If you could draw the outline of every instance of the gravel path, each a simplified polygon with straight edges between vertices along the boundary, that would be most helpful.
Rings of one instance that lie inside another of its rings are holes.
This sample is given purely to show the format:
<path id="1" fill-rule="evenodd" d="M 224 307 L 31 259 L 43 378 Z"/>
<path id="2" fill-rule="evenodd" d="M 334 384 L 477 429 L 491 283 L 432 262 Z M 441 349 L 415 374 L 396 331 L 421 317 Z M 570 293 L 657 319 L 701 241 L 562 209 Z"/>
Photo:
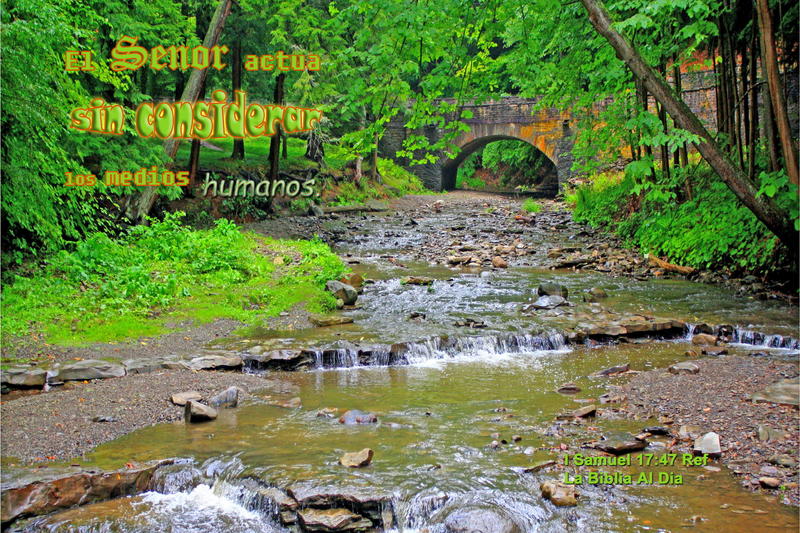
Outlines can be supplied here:
<path id="1" fill-rule="evenodd" d="M 788 487 L 781 499 L 786 503 L 797 505 L 800 501 L 800 491 L 798 487 L 798 471 L 800 436 L 800 413 L 797 408 L 769 403 L 755 403 L 749 400 L 749 396 L 776 382 L 799 375 L 797 363 L 783 363 L 755 357 L 724 357 L 719 359 L 694 360 L 700 367 L 700 373 L 692 375 L 674 375 L 664 370 L 654 370 L 637 375 L 624 387 L 628 400 L 628 410 L 638 415 L 667 417 L 674 420 L 674 434 L 683 425 L 698 425 L 704 432 L 713 431 L 719 434 L 723 452 L 721 458 L 741 479 L 742 484 L 748 489 L 759 489 L 759 477 L 775 477 Z M 785 440 L 764 442 L 758 438 L 758 425 L 765 425 L 790 434 Z M 794 459 L 796 465 L 791 468 L 771 464 L 770 458 L 783 453 Z M 689 441 L 679 444 L 688 451 L 691 445 Z"/>
<path id="2" fill-rule="evenodd" d="M 263 388 L 268 388 L 283 392 L 286 387 L 280 382 L 238 372 L 195 372 L 174 370 L 128 376 L 85 384 L 77 383 L 73 388 L 32 395 L 1 403 L 0 412 L 2 419 L 2 455 L 15 457 L 28 462 L 69 459 L 83 454 L 101 443 L 112 440 L 136 429 L 163 422 L 182 419 L 183 408 L 173 405 L 168 398 L 174 393 L 196 389 L 206 398 L 236 384 L 248 393 Z M 115 418 L 115 422 L 92 422 L 95 416 L 107 416 Z"/>

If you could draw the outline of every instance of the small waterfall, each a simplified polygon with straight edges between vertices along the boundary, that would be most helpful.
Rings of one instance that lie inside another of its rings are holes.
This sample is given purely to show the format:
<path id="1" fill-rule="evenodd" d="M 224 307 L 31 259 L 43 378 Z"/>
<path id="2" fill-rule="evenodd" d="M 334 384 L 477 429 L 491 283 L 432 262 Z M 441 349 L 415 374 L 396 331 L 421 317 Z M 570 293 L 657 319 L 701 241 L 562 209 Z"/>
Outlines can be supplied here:
<path id="1" fill-rule="evenodd" d="M 442 360 L 460 357 L 471 357 L 528 353 L 563 349 L 567 345 L 563 334 L 553 332 L 542 334 L 522 334 L 452 337 L 448 336 L 434 337 L 419 341 L 399 343 L 391 345 L 378 345 L 359 347 L 352 345 L 304 350 L 313 355 L 315 368 L 320 369 L 348 368 L 372 366 L 387 366 L 416 364 L 432 360 Z"/>
<path id="2" fill-rule="evenodd" d="M 778 348 L 794 350 L 800 349 L 800 340 L 791 337 L 779 335 L 769 335 L 743 328 L 735 327 L 731 337 L 731 342 L 751 345 L 766 348 Z"/>
<path id="3" fill-rule="evenodd" d="M 457 357 L 475 357 L 558 350 L 564 348 L 566 344 L 564 337 L 559 333 L 551 333 L 536 335 L 526 334 L 520 335 L 460 337 L 436 337 L 419 342 L 405 343 L 391 347 L 394 353 L 402 354 L 403 358 L 410 364 L 416 364 L 432 360 L 451 359 Z"/>

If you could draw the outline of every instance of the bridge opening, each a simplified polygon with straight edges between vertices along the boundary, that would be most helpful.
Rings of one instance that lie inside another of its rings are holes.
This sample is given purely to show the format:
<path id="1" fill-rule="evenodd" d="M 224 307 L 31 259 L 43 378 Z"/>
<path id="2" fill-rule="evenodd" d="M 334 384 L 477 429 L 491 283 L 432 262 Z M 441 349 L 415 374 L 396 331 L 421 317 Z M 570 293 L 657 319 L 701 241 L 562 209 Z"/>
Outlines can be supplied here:
<path id="1" fill-rule="evenodd" d="M 498 136 L 480 138 L 466 144 L 456 158 L 447 161 L 442 167 L 442 185 L 444 189 L 465 189 L 504 192 L 519 192 L 541 197 L 554 197 L 558 191 L 558 174 L 555 164 L 539 149 L 527 142 L 513 137 Z"/>

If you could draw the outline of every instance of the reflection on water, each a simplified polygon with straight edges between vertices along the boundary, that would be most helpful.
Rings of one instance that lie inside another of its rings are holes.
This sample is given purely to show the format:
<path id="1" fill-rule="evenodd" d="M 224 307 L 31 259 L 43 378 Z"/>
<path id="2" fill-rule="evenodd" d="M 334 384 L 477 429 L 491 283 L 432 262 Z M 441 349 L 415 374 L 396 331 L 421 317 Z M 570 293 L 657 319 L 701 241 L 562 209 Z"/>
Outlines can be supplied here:
<path id="1" fill-rule="evenodd" d="M 238 482 L 244 477 L 280 487 L 335 486 L 387 494 L 393 499 L 396 518 L 402 530 L 442 531 L 448 515 L 460 509 L 486 505 L 506 515 L 523 531 L 615 531 L 678 530 L 691 524 L 698 531 L 769 531 L 768 527 L 797 529 L 795 510 L 780 506 L 775 499 L 743 491 L 727 471 L 712 472 L 699 467 L 675 467 L 667 470 L 683 475 L 683 486 L 579 486 L 580 506 L 561 510 L 540 499 L 538 486 L 543 479 L 563 477 L 561 466 L 546 472 L 524 473 L 523 469 L 543 459 L 559 459 L 561 443 L 570 447 L 568 453 L 580 452 L 580 445 L 614 428 L 637 432 L 648 423 L 601 417 L 584 424 L 555 424 L 555 415 L 581 406 L 605 392 L 608 381 L 587 377 L 598 369 L 629 362 L 635 371 L 658 367 L 683 359 L 684 343 L 647 343 L 571 351 L 497 354 L 446 362 L 441 360 L 404 367 L 363 368 L 280 374 L 280 378 L 298 389 L 303 408 L 292 410 L 271 406 L 261 397 L 235 410 L 225 410 L 215 422 L 196 425 L 166 424 L 145 429 L 101 446 L 87 459 L 89 464 L 114 469 L 127 462 L 174 456 L 194 458 L 197 470 L 162 486 L 167 495 L 152 494 L 58 514 L 51 524 L 105 524 L 113 529 L 91 528 L 71 531 L 144 531 L 150 520 L 167 520 L 173 531 L 204 532 L 209 524 L 221 531 L 272 531 L 278 527 L 267 510 L 259 509 Z M 378 414 L 379 424 L 348 427 L 316 414 L 324 407 L 369 411 Z M 337 464 L 340 454 L 368 447 L 376 451 L 372 466 L 353 471 Z M 576 396 L 564 396 L 553 391 L 563 382 L 574 382 L 583 390 Z M 496 449 L 489 447 L 496 434 L 509 443 Z M 511 435 L 519 435 L 523 440 L 512 443 Z M 125 509 L 108 511 L 117 504 Z"/>

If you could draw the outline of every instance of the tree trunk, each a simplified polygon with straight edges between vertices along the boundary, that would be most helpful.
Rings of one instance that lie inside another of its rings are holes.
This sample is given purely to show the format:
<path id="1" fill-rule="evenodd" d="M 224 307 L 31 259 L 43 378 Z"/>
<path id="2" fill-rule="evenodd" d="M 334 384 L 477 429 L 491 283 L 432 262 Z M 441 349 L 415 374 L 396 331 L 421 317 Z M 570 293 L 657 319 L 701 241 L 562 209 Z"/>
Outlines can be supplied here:
<path id="1" fill-rule="evenodd" d="M 375 132 L 374 136 L 374 140 L 375 146 L 372 151 L 371 156 L 371 178 L 374 182 L 378 183 L 382 183 L 378 169 L 378 150 L 377 146 L 379 141 L 379 133 Z"/>
<path id="2" fill-rule="evenodd" d="M 777 126 L 788 175 L 791 182 L 798 185 L 798 165 L 797 156 L 793 147 L 787 111 L 782 91 L 771 18 L 767 0 L 756 0 L 756 6 L 758 13 L 758 21 L 761 38 L 762 56 L 764 58 L 763 67 L 766 75 L 773 112 L 773 119 Z"/>
<path id="3" fill-rule="evenodd" d="M 798 234 L 788 213 L 775 204 L 771 198 L 765 196 L 755 197 L 758 190 L 753 182 L 749 181 L 742 169 L 738 168 L 720 148 L 697 117 L 680 98 L 676 97 L 669 86 L 642 58 L 626 39 L 612 28 L 610 18 L 604 7 L 595 0 L 581 0 L 588 13 L 590 21 L 597 31 L 608 40 L 620 58 L 624 61 L 634 74 L 666 109 L 678 126 L 700 137 L 697 148 L 704 158 L 742 203 L 752 211 L 793 253 L 797 253 Z"/>
<path id="4" fill-rule="evenodd" d="M 237 36 L 233 44 L 231 72 L 232 74 L 232 99 L 236 91 L 240 91 L 242 86 L 242 50 L 241 37 Z M 233 138 L 233 150 L 231 155 L 231 159 L 238 160 L 243 160 L 245 157 L 244 139 Z"/>
<path id="5" fill-rule="evenodd" d="M 215 46 L 218 42 L 227 17 L 230 11 L 232 0 L 220 0 L 210 23 L 203 42 L 203 47 L 210 48 Z M 134 222 L 142 222 L 156 200 L 157 187 L 147 187 L 141 194 L 133 209 L 127 213 L 129 219 Z M 181 101 L 193 102 L 197 101 L 200 90 L 205 80 L 207 69 L 192 70 L 182 95 Z M 171 138 L 164 141 L 164 149 L 169 159 L 174 159 L 178 148 L 179 140 Z"/>
<path id="6" fill-rule="evenodd" d="M 321 165 L 324 163 L 324 145 L 321 137 L 316 128 L 309 131 L 306 150 L 305 157 Z"/>
<path id="7" fill-rule="evenodd" d="M 281 134 L 280 127 L 276 125 L 276 131 L 270 140 L 270 149 L 268 158 L 270 166 L 270 180 L 276 180 L 278 175 L 280 150 L 280 140 Z M 273 99 L 275 104 L 282 105 L 284 97 L 284 88 L 285 74 L 281 73 L 276 77 Z"/>

